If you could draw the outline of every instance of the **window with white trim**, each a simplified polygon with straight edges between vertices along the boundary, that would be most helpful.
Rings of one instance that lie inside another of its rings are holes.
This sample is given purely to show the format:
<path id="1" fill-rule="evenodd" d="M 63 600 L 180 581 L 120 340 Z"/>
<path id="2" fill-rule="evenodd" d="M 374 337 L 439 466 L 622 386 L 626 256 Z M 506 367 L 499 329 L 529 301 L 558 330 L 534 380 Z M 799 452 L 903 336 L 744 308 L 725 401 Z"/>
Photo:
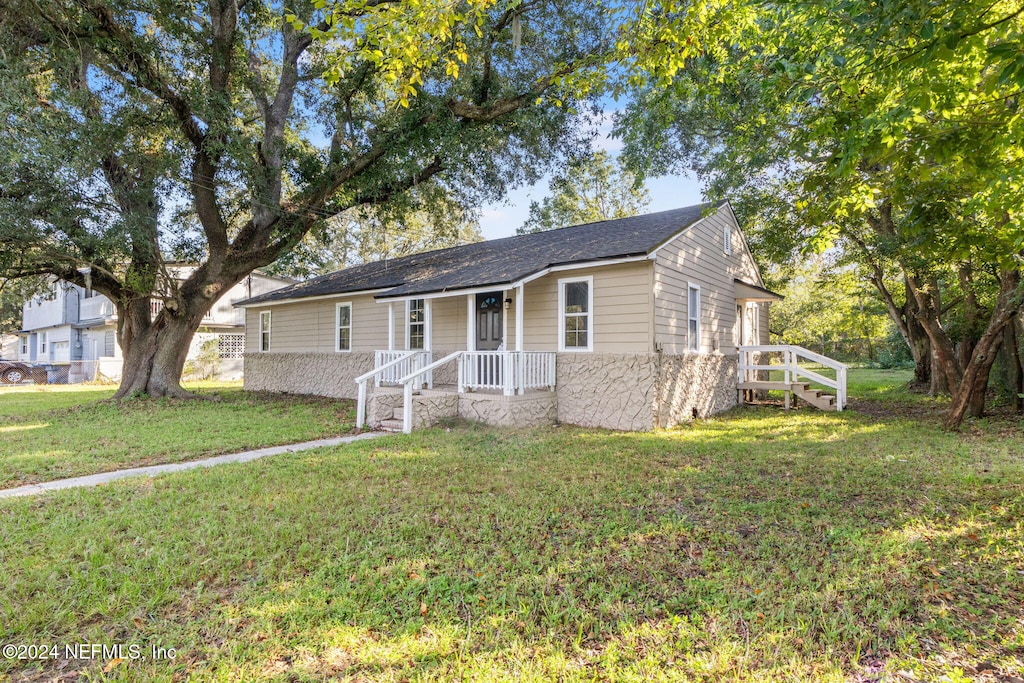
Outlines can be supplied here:
<path id="1" fill-rule="evenodd" d="M 732 255 L 732 241 L 733 235 L 732 224 L 726 223 L 723 228 L 723 250 L 726 255 Z"/>
<path id="2" fill-rule="evenodd" d="M 21 336 L 20 339 L 21 340 L 20 353 L 23 355 L 29 355 L 29 336 Z"/>
<path id="3" fill-rule="evenodd" d="M 412 299 L 407 302 L 407 350 L 425 349 L 425 344 L 426 319 L 425 306 L 425 301 L 422 299 Z"/>
<path id="4" fill-rule="evenodd" d="M 39 346 L 38 350 L 39 354 L 45 354 L 47 350 L 47 333 L 42 331 L 39 335 L 38 342 Z"/>
<path id="5" fill-rule="evenodd" d="M 263 311 L 259 313 L 259 340 L 258 345 L 259 351 L 264 352 L 269 351 L 271 340 L 271 311 Z"/>
<path id="6" fill-rule="evenodd" d="M 592 322 L 593 300 L 593 276 L 558 279 L 559 333 L 559 351 L 591 351 L 593 347 L 593 327 Z"/>
<path id="7" fill-rule="evenodd" d="M 351 351 L 352 343 L 352 304 L 348 302 L 336 304 L 336 351 L 341 352 L 346 352 Z"/>
<path id="8" fill-rule="evenodd" d="M 688 347 L 690 351 L 701 351 L 701 342 L 700 338 L 701 332 L 701 304 L 700 289 L 699 285 L 688 284 Z"/>

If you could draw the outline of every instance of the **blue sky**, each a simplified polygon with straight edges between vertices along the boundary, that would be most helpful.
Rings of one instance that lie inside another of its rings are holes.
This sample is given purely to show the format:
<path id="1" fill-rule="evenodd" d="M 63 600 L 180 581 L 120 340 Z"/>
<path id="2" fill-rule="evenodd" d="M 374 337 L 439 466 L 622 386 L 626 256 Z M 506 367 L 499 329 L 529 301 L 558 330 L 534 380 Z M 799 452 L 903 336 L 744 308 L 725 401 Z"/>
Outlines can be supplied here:
<path id="1" fill-rule="evenodd" d="M 548 193 L 548 178 L 532 186 L 519 188 L 510 192 L 504 201 L 482 206 L 480 221 L 481 231 L 485 239 L 494 239 L 514 235 L 516 230 L 528 217 L 530 202 L 542 200 Z M 647 212 L 653 212 L 693 205 L 702 202 L 700 183 L 691 175 L 651 177 L 645 182 L 651 199 Z M 604 150 L 616 156 L 623 146 L 620 141 L 610 137 L 610 117 L 604 116 L 602 122 L 595 125 L 597 136 L 593 144 L 595 150 Z"/>

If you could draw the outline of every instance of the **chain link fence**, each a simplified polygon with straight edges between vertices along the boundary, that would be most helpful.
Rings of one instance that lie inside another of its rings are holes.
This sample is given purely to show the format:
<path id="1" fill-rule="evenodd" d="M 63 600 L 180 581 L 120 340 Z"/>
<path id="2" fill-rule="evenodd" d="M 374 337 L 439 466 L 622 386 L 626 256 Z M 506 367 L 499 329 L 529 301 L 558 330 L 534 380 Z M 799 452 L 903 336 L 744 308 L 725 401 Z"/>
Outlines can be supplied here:
<path id="1" fill-rule="evenodd" d="M 100 383 L 117 383 L 121 377 L 123 361 L 119 359 L 102 359 L 98 360 L 76 361 L 58 363 L 24 362 L 4 361 L 0 367 L 0 384 L 5 385 L 32 384 L 74 384 L 87 382 Z"/>

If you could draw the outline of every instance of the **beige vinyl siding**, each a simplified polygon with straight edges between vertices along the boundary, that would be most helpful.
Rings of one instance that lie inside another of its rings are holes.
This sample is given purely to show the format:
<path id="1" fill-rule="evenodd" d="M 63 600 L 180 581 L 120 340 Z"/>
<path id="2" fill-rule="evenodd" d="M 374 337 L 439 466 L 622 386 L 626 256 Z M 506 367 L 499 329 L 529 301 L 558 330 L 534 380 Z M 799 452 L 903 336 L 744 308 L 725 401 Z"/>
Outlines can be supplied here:
<path id="1" fill-rule="evenodd" d="M 652 350 L 652 333 L 650 315 L 650 262 L 644 261 L 619 265 L 577 269 L 549 274 L 526 285 L 524 295 L 524 349 L 554 351 L 558 349 L 559 324 L 557 283 L 559 279 L 592 276 L 594 289 L 591 321 L 593 336 L 593 352 L 602 353 L 647 352 Z M 514 303 L 509 313 L 509 348 L 514 348 Z"/>
<path id="2" fill-rule="evenodd" d="M 443 351 L 466 349 L 466 300 L 465 296 L 455 296 L 431 300 L 432 350 Z M 404 302 L 396 305 L 403 311 L 405 310 Z"/>
<path id="3" fill-rule="evenodd" d="M 654 316 L 655 338 L 667 355 L 687 353 L 687 330 L 688 322 L 687 299 L 688 283 L 699 285 L 701 293 L 701 351 L 735 354 L 734 332 L 736 323 L 736 309 L 733 278 L 738 278 L 754 284 L 761 284 L 756 268 L 729 210 L 723 207 L 661 248 L 656 255 L 654 267 Z M 724 229 L 727 224 L 732 224 L 732 254 L 725 254 Z"/>
<path id="4" fill-rule="evenodd" d="M 258 352 L 259 315 L 262 310 L 271 311 L 271 328 L 270 353 L 322 352 L 327 353 L 336 351 L 336 304 L 344 302 L 352 302 L 352 351 L 369 351 L 387 348 L 388 308 L 386 303 L 377 303 L 370 294 L 347 297 L 342 295 L 336 298 L 269 306 L 264 308 L 252 307 L 246 309 L 246 352 Z"/>

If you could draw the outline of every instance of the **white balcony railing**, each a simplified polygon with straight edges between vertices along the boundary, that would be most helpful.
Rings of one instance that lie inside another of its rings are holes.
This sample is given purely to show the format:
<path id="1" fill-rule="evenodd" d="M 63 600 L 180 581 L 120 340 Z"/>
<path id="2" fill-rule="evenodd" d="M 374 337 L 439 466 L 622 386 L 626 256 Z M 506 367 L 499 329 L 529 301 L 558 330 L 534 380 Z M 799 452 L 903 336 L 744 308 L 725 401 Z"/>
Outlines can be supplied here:
<path id="1" fill-rule="evenodd" d="M 86 320 L 103 319 L 111 317 L 115 314 L 115 309 L 112 301 L 104 296 L 95 296 L 80 300 L 79 317 L 80 320 Z"/>

